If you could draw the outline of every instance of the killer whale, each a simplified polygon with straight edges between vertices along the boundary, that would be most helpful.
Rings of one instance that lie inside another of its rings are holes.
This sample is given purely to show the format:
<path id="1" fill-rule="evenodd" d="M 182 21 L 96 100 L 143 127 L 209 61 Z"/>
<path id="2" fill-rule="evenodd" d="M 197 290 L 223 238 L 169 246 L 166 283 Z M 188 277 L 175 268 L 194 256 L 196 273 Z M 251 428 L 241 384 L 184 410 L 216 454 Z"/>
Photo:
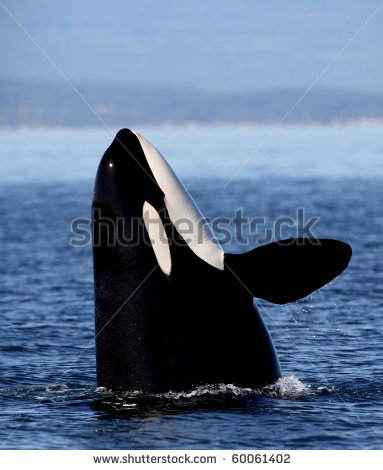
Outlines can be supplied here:
<path id="1" fill-rule="evenodd" d="M 334 278 L 346 268 L 351 257 L 351 249 L 348 244 L 335 240 L 290 239 L 265 245 L 243 254 L 226 254 L 189 194 L 160 153 L 143 136 L 124 128 L 117 135 L 102 157 L 96 176 L 93 195 L 92 212 L 97 380 L 99 386 L 114 390 L 150 392 L 165 392 L 171 390 L 187 390 L 203 384 L 228 383 L 239 386 L 257 388 L 273 382 L 283 376 L 273 341 L 252 298 L 257 297 L 279 304 L 290 302 L 306 296 Z M 192 227 L 186 234 L 178 220 Z"/>

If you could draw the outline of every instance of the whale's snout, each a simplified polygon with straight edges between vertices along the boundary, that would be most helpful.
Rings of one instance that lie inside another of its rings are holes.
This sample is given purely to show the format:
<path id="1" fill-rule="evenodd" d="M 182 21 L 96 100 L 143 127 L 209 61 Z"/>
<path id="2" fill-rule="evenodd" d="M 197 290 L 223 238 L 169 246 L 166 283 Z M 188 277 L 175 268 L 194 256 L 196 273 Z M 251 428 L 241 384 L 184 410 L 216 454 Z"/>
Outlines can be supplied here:
<path id="1" fill-rule="evenodd" d="M 141 211 L 144 203 L 147 198 L 160 191 L 145 156 L 138 138 L 133 132 L 127 129 L 122 129 L 118 133 L 113 141 L 102 157 L 98 168 L 93 195 L 93 207 L 105 207 L 110 212 L 118 216 L 131 216 Z"/>

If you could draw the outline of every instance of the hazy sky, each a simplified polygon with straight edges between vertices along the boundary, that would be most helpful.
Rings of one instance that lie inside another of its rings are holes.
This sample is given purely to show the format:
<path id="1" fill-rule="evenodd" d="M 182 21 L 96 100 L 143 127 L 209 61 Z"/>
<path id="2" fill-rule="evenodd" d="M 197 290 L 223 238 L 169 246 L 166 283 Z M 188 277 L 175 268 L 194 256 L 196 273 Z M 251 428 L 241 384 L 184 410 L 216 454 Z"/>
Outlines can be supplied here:
<path id="1" fill-rule="evenodd" d="M 38 0 L 0 0 L 0 78 L 63 80 L 60 75 L 44 56 L 43 51 L 69 79 L 76 83 L 82 81 L 109 82 L 203 88 L 213 90 L 249 90 L 296 87 L 306 87 L 315 80 L 382 2 L 378 0 L 262 0 L 112 0 L 106 1 L 70 0 L 60 1 Z M 383 92 L 383 6 L 317 83 L 317 87 L 330 87 Z M 16 18 L 20 25 L 6 12 L 5 7 Z M 22 28 L 36 41 L 36 46 Z"/>

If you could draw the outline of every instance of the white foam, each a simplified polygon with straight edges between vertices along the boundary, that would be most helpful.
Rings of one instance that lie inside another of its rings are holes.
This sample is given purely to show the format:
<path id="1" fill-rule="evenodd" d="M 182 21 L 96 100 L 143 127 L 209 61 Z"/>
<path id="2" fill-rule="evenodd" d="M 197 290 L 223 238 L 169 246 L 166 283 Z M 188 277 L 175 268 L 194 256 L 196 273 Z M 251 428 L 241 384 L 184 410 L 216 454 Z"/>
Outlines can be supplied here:
<path id="1" fill-rule="evenodd" d="M 306 385 L 293 375 L 288 375 L 281 378 L 269 385 L 257 389 L 242 387 L 238 387 L 232 384 L 227 384 L 205 385 L 186 392 L 173 392 L 171 391 L 161 395 L 161 397 L 169 399 L 190 398 L 209 396 L 230 395 L 234 397 L 243 397 L 256 394 L 275 398 L 288 399 L 292 399 L 307 395 L 315 394 L 316 392 L 312 390 L 310 385 Z"/>
<path id="2" fill-rule="evenodd" d="M 310 385 L 306 385 L 293 375 L 288 375 L 279 379 L 275 382 L 269 385 L 257 389 L 246 387 L 239 387 L 232 384 L 209 384 L 197 387 L 191 390 L 178 392 L 172 391 L 164 393 L 151 395 L 160 398 L 175 400 L 184 399 L 200 398 L 207 397 L 218 397 L 224 395 L 228 395 L 234 397 L 244 397 L 254 395 L 261 395 L 275 398 L 288 399 L 297 398 L 306 395 L 316 393 L 311 389 Z"/>
<path id="3" fill-rule="evenodd" d="M 288 375 L 282 377 L 272 384 L 266 386 L 259 390 L 260 394 L 276 398 L 289 399 L 298 398 L 305 395 L 309 395 L 314 393 L 312 390 L 310 385 L 306 385 L 293 375 Z"/>
<path id="4" fill-rule="evenodd" d="M 228 394 L 237 397 L 246 395 L 254 392 L 254 390 L 250 388 L 246 388 L 238 387 L 232 384 L 216 384 L 212 385 L 207 385 L 201 386 L 189 391 L 178 392 L 170 391 L 166 393 L 161 394 L 161 397 L 168 399 L 179 399 L 198 398 L 206 396 L 215 396 L 226 395 Z"/>
<path id="5" fill-rule="evenodd" d="M 223 396 L 228 396 L 233 398 L 250 397 L 255 395 L 287 400 L 298 399 L 303 396 L 320 394 L 324 391 L 332 391 L 325 387 L 321 387 L 314 389 L 309 385 L 302 383 L 298 378 L 293 375 L 288 375 L 279 379 L 273 383 L 257 389 L 245 387 L 239 387 L 232 384 L 208 384 L 186 391 L 171 391 L 164 393 L 147 394 L 138 391 L 122 392 L 119 396 L 119 400 L 144 398 L 148 396 L 154 398 L 168 400 L 178 400 L 219 398 Z M 114 393 L 102 388 L 96 389 L 106 395 L 115 395 Z"/>

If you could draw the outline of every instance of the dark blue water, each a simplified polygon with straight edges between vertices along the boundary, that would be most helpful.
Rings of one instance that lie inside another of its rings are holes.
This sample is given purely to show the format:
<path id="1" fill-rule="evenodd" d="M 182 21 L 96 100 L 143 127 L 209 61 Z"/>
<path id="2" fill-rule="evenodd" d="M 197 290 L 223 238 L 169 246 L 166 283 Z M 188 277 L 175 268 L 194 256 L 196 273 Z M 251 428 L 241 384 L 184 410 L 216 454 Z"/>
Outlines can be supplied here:
<path id="1" fill-rule="evenodd" d="M 320 217 L 313 229 L 314 235 L 337 238 L 353 245 L 353 257 L 349 267 L 340 277 L 308 298 L 285 306 L 274 306 L 265 302 L 258 303 L 276 345 L 284 375 L 281 381 L 262 390 L 239 389 L 227 384 L 202 387 L 196 390 L 158 396 L 118 395 L 96 388 L 93 311 L 93 290 L 91 246 L 71 247 L 71 222 L 78 217 L 89 217 L 93 176 L 106 139 L 88 140 L 92 155 L 83 140 L 89 139 L 89 134 L 78 134 L 77 140 L 67 133 L 41 136 L 27 134 L 23 141 L 17 134 L 0 136 L 4 144 L 1 156 L 4 171 L 0 181 L 0 446 L 13 449 L 383 449 L 383 265 L 382 250 L 383 218 L 383 182 L 379 157 L 383 159 L 382 144 L 376 133 L 369 164 L 377 166 L 369 172 L 349 171 L 286 171 L 258 172 L 244 169 L 225 189 L 225 183 L 232 173 L 213 174 L 214 165 L 205 164 L 208 171 L 187 175 L 191 161 L 184 163 L 183 179 L 206 216 L 232 216 L 239 207 L 250 217 L 266 216 L 265 223 L 247 247 L 231 241 L 224 247 L 227 251 L 244 251 L 257 244 L 274 226 L 274 221 L 283 216 L 296 220 L 297 208 L 304 208 L 305 219 Z M 206 149 L 211 148 L 214 134 L 205 129 L 188 136 L 179 131 L 151 130 L 164 140 L 172 132 L 172 142 L 180 148 L 197 133 Z M 328 137 L 338 143 L 338 152 L 349 143 L 342 131 L 329 130 Z M 87 164 L 81 163 L 77 175 L 75 161 L 81 159 L 81 151 L 69 159 L 68 151 L 78 148 L 77 142 L 82 141 Z M 307 141 L 303 149 L 316 148 L 324 132 L 308 137 L 303 129 L 300 136 Z M 297 235 L 297 225 L 283 230 L 282 236 Z M 83 177 L 88 164 L 93 170 L 87 179 Z M 282 143 L 290 142 L 291 134 L 287 131 Z M 359 136 L 359 146 L 365 145 L 363 131 Z M 222 152 L 217 152 L 214 164 L 224 157 Z M 360 162 L 355 153 L 350 163 Z M 41 163 L 45 157 L 49 171 Z M 50 161 L 55 155 L 60 163 Z M 292 146 L 286 148 L 286 159 Z M 231 148 L 226 159 L 233 155 Z"/>

